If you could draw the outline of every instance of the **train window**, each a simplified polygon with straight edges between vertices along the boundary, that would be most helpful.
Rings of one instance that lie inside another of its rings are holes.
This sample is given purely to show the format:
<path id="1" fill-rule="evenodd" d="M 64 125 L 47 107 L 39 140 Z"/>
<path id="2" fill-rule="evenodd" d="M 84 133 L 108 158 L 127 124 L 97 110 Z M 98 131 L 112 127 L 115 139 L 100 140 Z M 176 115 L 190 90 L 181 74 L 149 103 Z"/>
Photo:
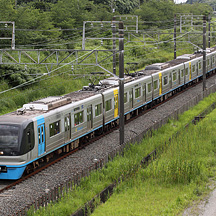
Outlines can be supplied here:
<path id="1" fill-rule="evenodd" d="M 167 85 L 168 83 L 168 76 L 164 76 L 166 77 L 163 77 L 163 85 Z"/>
<path id="2" fill-rule="evenodd" d="M 154 90 L 158 89 L 158 80 L 155 80 L 154 83 Z"/>
<path id="3" fill-rule="evenodd" d="M 192 68 L 192 73 L 195 72 L 195 65 L 193 65 Z"/>
<path id="4" fill-rule="evenodd" d="M 128 102 L 127 93 L 128 92 L 124 93 L 124 103 L 127 103 Z"/>
<path id="5" fill-rule="evenodd" d="M 186 68 L 185 71 L 185 76 L 189 75 L 188 74 L 188 68 Z"/>
<path id="6" fill-rule="evenodd" d="M 201 67 L 201 62 L 198 63 L 198 68 L 201 69 L 202 65 Z"/>
<path id="7" fill-rule="evenodd" d="M 212 56 L 212 62 L 215 63 L 215 56 Z"/>
<path id="8" fill-rule="evenodd" d="M 149 84 L 148 82 L 147 89 L 148 89 L 148 93 L 152 91 L 151 88 L 152 87 L 150 82 Z"/>
<path id="9" fill-rule="evenodd" d="M 137 98 L 141 96 L 141 87 L 140 87 L 136 89 L 135 90 L 135 98 Z"/>
<path id="10" fill-rule="evenodd" d="M 74 115 L 74 122 L 75 126 L 79 125 L 79 124 L 83 123 L 83 111 L 79 112 L 75 114 Z"/>
<path id="11" fill-rule="evenodd" d="M 177 77 L 177 73 L 175 71 L 172 75 L 173 81 L 176 81 Z"/>
<path id="12" fill-rule="evenodd" d="M 111 100 L 107 100 L 105 103 L 105 111 L 107 111 L 111 110 L 112 106 L 112 100 L 110 99 Z"/>
<path id="13" fill-rule="evenodd" d="M 185 76 L 184 75 L 184 69 L 182 69 L 181 72 L 181 77 Z"/>
<path id="14" fill-rule="evenodd" d="M 211 60 L 207 59 L 207 65 L 210 65 L 210 61 Z"/>
<path id="15" fill-rule="evenodd" d="M 99 116 L 102 112 L 102 104 L 101 103 L 95 106 L 95 116 Z"/>
<path id="16" fill-rule="evenodd" d="M 57 121 L 53 123 L 52 122 L 49 126 L 50 132 L 50 137 L 51 137 L 59 133 L 60 133 L 60 121 L 61 120 Z"/>

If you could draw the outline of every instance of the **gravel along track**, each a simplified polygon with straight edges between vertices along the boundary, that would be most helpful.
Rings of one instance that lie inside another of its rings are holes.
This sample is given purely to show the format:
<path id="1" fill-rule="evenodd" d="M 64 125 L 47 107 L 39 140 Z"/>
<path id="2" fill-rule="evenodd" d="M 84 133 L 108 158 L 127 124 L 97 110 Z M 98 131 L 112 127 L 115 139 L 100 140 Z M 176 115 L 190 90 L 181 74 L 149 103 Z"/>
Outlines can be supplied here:
<path id="1" fill-rule="evenodd" d="M 119 146 L 119 130 L 117 130 L 112 133 L 95 142 L 81 150 L 76 152 L 64 159 L 39 173 L 16 186 L 16 187 L 8 191 L 6 191 L 0 194 L 0 215 L 12 215 L 29 204 L 37 198 L 44 194 L 47 189 L 51 189 L 72 177 L 75 173 L 80 172 L 85 168 L 93 166 L 95 164 L 94 159 L 101 159 L 107 156 L 109 152 L 111 152 Z M 194 97 L 202 92 L 202 83 L 189 89 L 182 94 L 177 96 L 158 107 L 152 110 L 144 115 L 125 125 L 125 141 L 128 141 L 132 138 L 139 134 L 159 120 L 169 115 L 174 111 L 180 107 L 185 103 L 189 101 Z M 215 84 L 215 75 L 207 80 L 207 88 Z"/>

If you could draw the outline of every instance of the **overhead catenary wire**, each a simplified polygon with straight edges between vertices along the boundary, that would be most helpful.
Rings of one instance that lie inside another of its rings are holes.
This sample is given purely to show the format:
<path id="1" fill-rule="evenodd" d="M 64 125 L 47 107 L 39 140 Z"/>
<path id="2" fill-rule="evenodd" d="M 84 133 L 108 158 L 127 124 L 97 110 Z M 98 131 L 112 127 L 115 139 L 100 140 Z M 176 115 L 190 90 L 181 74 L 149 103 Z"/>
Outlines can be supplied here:
<path id="1" fill-rule="evenodd" d="M 43 74 L 38 77 L 35 77 L 37 78 L 31 80 L 19 85 L 6 90 L 0 92 L 0 94 L 2 94 L 9 91 L 25 86 L 29 84 L 30 84 L 36 80 L 40 79 L 40 78 L 45 76 L 46 75 L 48 74 L 46 73 L 47 74 Z M 56 71 L 57 70 L 58 70 L 66 66 L 67 65 L 68 65 L 75 61 L 76 60 L 74 60 L 70 62 L 55 69 L 49 72 L 49 74 L 50 74 Z M 87 53 L 79 57 L 78 59 L 83 57 L 89 54 L 94 50 L 96 50 L 101 47 L 101 45 L 97 47 L 91 51 L 90 51 Z"/>

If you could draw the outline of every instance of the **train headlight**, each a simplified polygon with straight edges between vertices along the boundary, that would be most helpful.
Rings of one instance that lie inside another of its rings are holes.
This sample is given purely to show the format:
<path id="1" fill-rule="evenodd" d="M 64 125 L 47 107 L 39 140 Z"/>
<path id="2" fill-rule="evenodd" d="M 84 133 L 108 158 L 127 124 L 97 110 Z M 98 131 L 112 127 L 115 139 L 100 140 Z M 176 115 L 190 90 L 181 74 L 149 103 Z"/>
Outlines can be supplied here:
<path id="1" fill-rule="evenodd" d="M 5 166 L 0 166 L 0 173 L 3 172 L 1 173 L 6 173 L 7 171 L 7 167 Z"/>

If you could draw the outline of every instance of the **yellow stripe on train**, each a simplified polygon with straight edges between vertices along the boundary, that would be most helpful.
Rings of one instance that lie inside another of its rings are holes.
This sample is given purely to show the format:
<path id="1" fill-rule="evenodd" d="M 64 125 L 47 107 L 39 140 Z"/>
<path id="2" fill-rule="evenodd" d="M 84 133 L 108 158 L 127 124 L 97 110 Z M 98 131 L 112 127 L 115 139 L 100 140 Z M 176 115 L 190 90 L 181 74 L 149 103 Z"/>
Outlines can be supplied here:
<path id="1" fill-rule="evenodd" d="M 163 94 L 162 93 L 162 74 L 163 73 L 159 72 L 159 95 Z"/>
<path id="2" fill-rule="evenodd" d="M 118 89 L 115 89 L 113 90 L 114 94 L 114 118 L 118 117 Z"/>
<path id="3" fill-rule="evenodd" d="M 189 62 L 189 72 L 190 72 L 189 76 L 189 80 L 191 80 L 191 62 Z"/>

